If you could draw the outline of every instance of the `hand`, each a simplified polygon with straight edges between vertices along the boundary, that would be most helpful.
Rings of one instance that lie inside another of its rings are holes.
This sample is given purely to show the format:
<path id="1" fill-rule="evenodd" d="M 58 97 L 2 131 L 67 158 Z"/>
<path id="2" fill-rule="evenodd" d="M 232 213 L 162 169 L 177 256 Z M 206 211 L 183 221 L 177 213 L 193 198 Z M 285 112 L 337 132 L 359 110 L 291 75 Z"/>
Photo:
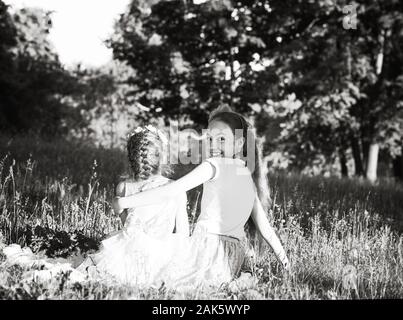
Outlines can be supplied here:
<path id="1" fill-rule="evenodd" d="M 112 207 L 116 215 L 120 215 L 124 210 L 125 208 L 122 207 L 121 202 L 121 197 L 115 197 L 112 202 Z"/>
<path id="2" fill-rule="evenodd" d="M 286 258 L 281 261 L 283 267 L 285 271 L 290 272 L 290 270 L 291 272 L 290 263 L 287 257 L 284 257 Z"/>
<path id="3" fill-rule="evenodd" d="M 282 252 L 282 254 L 281 254 L 277 257 L 279 261 L 282 265 L 284 269 L 284 270 L 289 272 L 290 270 L 290 263 L 285 253 L 286 252 Z"/>

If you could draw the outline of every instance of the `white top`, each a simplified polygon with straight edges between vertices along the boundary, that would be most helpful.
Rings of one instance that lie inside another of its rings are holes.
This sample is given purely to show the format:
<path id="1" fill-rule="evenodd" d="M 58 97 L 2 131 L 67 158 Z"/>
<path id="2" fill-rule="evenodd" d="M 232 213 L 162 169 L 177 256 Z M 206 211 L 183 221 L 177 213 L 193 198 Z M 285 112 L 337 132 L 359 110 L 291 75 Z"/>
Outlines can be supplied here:
<path id="1" fill-rule="evenodd" d="M 215 172 L 214 177 L 203 185 L 203 194 L 201 202 L 201 213 L 197 224 L 206 228 L 208 232 L 216 234 L 224 235 L 241 239 L 245 236 L 244 227 L 250 216 L 252 211 L 255 197 L 255 186 L 249 169 L 245 166 L 245 162 L 239 159 L 221 158 L 209 158 L 206 161 L 213 165 Z"/>

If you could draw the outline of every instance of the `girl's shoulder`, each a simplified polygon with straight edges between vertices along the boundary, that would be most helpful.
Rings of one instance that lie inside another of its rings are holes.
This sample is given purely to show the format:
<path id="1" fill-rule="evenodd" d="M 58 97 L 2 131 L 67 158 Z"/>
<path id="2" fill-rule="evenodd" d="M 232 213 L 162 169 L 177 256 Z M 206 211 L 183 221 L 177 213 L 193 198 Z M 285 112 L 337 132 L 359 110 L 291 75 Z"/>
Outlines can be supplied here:
<path id="1" fill-rule="evenodd" d="M 139 189 L 139 182 L 137 182 L 131 179 L 125 179 L 118 184 L 116 188 L 116 195 L 119 196 L 126 196 L 135 192 Z"/>
<path id="2" fill-rule="evenodd" d="M 225 172 L 232 173 L 242 173 L 243 175 L 248 173 L 249 171 L 247 170 L 246 163 L 244 160 L 237 158 L 212 157 L 205 160 L 205 162 L 209 163 L 213 166 L 214 170 L 215 171 L 213 180 L 218 177 L 221 173 Z"/>
<path id="3" fill-rule="evenodd" d="M 116 188 L 116 196 L 126 196 L 134 194 L 145 190 L 154 188 L 165 184 L 171 182 L 171 180 L 163 176 L 154 176 L 147 180 L 143 181 L 136 181 L 132 179 L 126 179 L 120 182 Z"/>
<path id="4" fill-rule="evenodd" d="M 204 160 L 207 162 L 208 162 L 219 165 L 228 165 L 245 166 L 246 162 L 243 160 L 239 158 L 235 158 L 219 157 L 211 157 Z"/>
<path id="5" fill-rule="evenodd" d="M 170 182 L 171 182 L 171 180 L 161 175 L 156 175 L 158 176 L 154 176 L 147 180 L 143 182 L 142 183 L 140 187 L 141 191 L 158 187 L 166 184 Z"/>

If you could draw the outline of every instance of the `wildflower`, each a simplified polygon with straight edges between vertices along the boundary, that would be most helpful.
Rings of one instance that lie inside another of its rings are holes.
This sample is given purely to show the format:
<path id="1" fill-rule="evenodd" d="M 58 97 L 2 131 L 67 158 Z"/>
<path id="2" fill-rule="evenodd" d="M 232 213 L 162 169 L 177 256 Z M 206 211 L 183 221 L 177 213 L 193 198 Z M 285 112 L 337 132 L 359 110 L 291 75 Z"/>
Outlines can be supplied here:
<path id="1" fill-rule="evenodd" d="M 327 297 L 331 300 L 337 300 L 337 293 L 333 290 L 329 290 L 327 293 Z"/>
<path id="2" fill-rule="evenodd" d="M 357 295 L 358 295 L 358 287 L 357 282 L 358 278 L 357 273 L 357 269 L 352 265 L 347 265 L 343 268 L 342 273 L 342 281 L 343 289 L 350 291 L 350 290 L 354 290 Z"/>

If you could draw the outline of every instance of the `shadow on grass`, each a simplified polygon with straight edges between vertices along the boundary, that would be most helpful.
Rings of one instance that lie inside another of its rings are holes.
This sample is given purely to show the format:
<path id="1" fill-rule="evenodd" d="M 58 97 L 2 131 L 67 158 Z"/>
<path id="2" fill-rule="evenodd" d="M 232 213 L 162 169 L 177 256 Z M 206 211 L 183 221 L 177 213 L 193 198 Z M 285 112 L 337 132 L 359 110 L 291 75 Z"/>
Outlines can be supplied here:
<path id="1" fill-rule="evenodd" d="M 19 238 L 24 239 L 23 243 L 31 248 L 35 252 L 43 252 L 49 257 L 55 257 L 66 258 L 78 250 L 83 253 L 90 251 L 95 251 L 99 249 L 100 241 L 91 238 L 87 236 L 81 231 L 77 230 L 69 232 L 56 230 L 40 226 L 32 227 L 27 225 L 25 228 L 21 228 L 18 230 Z"/>

